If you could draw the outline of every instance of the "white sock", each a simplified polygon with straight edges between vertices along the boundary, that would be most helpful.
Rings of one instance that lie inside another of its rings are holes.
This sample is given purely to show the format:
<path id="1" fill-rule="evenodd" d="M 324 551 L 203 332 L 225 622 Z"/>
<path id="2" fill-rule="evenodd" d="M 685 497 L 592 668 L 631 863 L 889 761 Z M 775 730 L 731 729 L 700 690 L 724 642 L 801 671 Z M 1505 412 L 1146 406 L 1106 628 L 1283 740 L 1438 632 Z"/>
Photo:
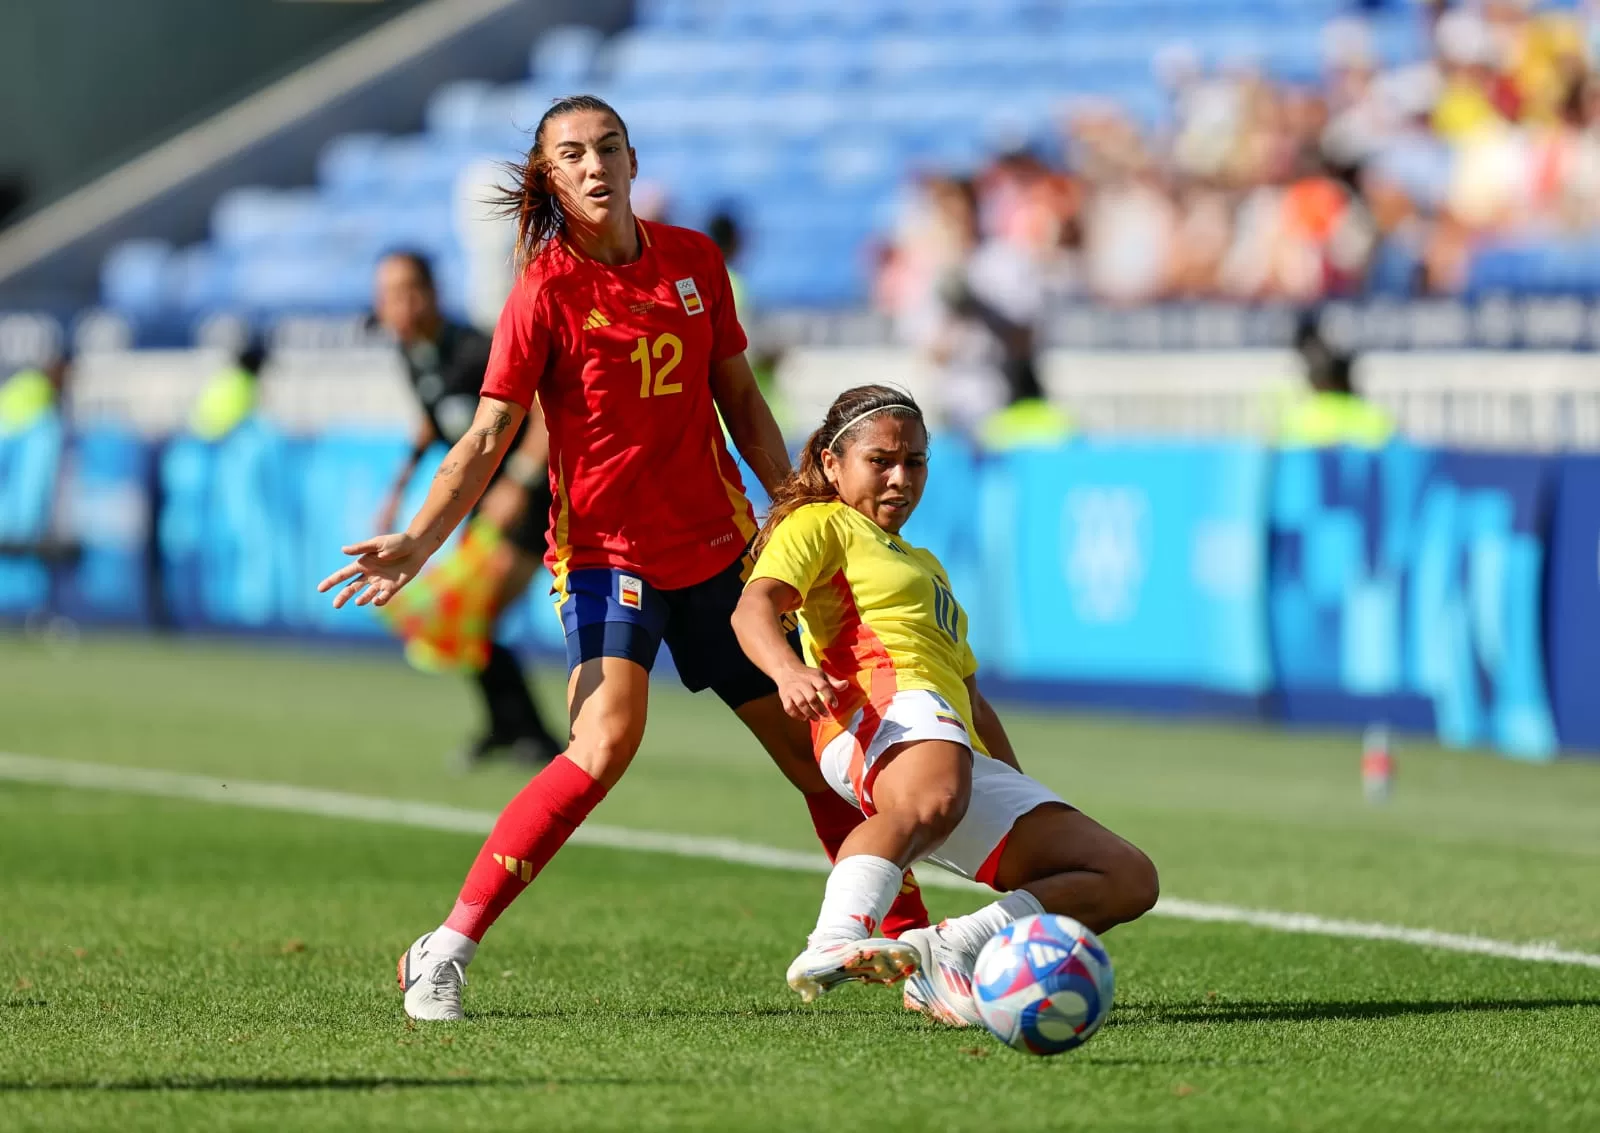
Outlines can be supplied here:
<path id="1" fill-rule="evenodd" d="M 816 927 L 807 940 L 812 945 L 853 941 L 873 937 L 902 885 L 903 870 L 889 860 L 869 855 L 855 855 L 839 861 L 830 873 Z"/>
<path id="2" fill-rule="evenodd" d="M 1029 891 L 1018 889 L 992 904 L 965 916 L 948 919 L 940 926 L 940 933 L 952 946 L 973 959 L 992 936 L 1009 923 L 1028 915 L 1045 913 L 1044 907 Z"/>
<path id="3" fill-rule="evenodd" d="M 446 926 L 442 926 L 433 932 L 429 938 L 425 951 L 429 955 L 436 955 L 454 959 L 464 967 L 471 963 L 479 943 L 461 933 Z"/>

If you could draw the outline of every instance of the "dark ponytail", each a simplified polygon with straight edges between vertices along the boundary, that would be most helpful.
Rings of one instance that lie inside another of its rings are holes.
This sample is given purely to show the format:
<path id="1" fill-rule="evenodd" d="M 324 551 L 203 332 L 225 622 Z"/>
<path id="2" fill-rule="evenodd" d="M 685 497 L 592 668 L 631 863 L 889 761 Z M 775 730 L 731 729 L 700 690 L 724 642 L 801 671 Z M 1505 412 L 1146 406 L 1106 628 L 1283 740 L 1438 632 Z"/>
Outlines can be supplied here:
<path id="1" fill-rule="evenodd" d="M 806 441 L 797 467 L 773 493 L 768 515 L 752 546 L 753 555 L 759 556 L 778 524 L 799 508 L 812 503 L 828 502 L 838 499 L 837 489 L 827 478 L 823 469 L 823 452 L 831 448 L 836 458 L 842 456 L 848 443 L 863 426 L 880 416 L 910 417 L 922 421 L 922 411 L 907 393 L 883 385 L 867 385 L 846 390 L 835 399 L 822 424 Z"/>
<path id="2" fill-rule="evenodd" d="M 592 95 L 575 95 L 556 100 L 543 114 L 534 130 L 531 146 L 523 162 L 506 162 L 503 167 L 512 183 L 496 188 L 487 202 L 498 216 L 514 220 L 517 227 L 515 263 L 519 271 L 532 261 L 544 245 L 564 229 L 566 221 L 558 197 L 548 184 L 549 163 L 542 150 L 547 125 L 556 118 L 579 111 L 596 111 L 608 114 L 615 119 L 622 132 L 625 144 L 629 144 L 627 126 L 615 109 L 602 99 Z"/>

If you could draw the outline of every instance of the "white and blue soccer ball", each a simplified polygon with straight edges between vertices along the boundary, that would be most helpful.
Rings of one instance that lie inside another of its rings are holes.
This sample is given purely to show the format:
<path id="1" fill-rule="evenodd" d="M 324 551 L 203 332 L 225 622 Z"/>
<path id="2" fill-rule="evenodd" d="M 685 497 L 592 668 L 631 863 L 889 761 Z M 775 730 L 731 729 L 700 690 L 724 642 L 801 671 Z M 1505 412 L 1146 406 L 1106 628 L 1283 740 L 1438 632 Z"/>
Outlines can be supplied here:
<path id="1" fill-rule="evenodd" d="M 1061 1054 L 1084 1044 L 1097 1032 L 1111 1010 L 1115 980 L 1109 956 L 1096 936 L 1077 921 L 1061 915 L 1028 915 L 1006 926 L 985 944 L 976 961 L 973 984 L 977 1011 L 990 1032 L 1017 1051 L 1042 1056 Z"/>

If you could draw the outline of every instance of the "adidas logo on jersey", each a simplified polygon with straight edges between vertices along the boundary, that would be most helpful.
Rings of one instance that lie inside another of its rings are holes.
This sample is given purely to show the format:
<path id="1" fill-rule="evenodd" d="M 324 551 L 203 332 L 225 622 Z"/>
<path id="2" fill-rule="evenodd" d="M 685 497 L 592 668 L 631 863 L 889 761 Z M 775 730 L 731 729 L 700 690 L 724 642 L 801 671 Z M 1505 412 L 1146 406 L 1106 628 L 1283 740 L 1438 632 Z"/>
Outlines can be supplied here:
<path id="1" fill-rule="evenodd" d="M 596 308 L 592 308 L 590 313 L 583 325 L 585 330 L 591 330 L 603 328 L 610 325 L 609 320 Z"/>

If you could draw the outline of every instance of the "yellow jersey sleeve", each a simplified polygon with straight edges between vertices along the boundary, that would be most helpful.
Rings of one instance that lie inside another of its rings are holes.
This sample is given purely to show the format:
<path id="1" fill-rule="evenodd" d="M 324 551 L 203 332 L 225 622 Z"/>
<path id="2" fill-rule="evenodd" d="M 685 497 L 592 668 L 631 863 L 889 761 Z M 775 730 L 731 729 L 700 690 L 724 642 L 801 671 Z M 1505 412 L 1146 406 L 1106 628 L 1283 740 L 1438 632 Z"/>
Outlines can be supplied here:
<path id="1" fill-rule="evenodd" d="M 978 662 L 969 642 L 963 639 L 961 643 L 961 676 L 963 681 L 976 675 L 979 669 Z"/>
<path id="2" fill-rule="evenodd" d="M 820 580 L 832 576 L 843 564 L 843 541 L 832 516 L 838 504 L 813 504 L 800 508 L 779 523 L 757 560 L 750 579 L 770 578 L 789 584 L 804 598 Z"/>

